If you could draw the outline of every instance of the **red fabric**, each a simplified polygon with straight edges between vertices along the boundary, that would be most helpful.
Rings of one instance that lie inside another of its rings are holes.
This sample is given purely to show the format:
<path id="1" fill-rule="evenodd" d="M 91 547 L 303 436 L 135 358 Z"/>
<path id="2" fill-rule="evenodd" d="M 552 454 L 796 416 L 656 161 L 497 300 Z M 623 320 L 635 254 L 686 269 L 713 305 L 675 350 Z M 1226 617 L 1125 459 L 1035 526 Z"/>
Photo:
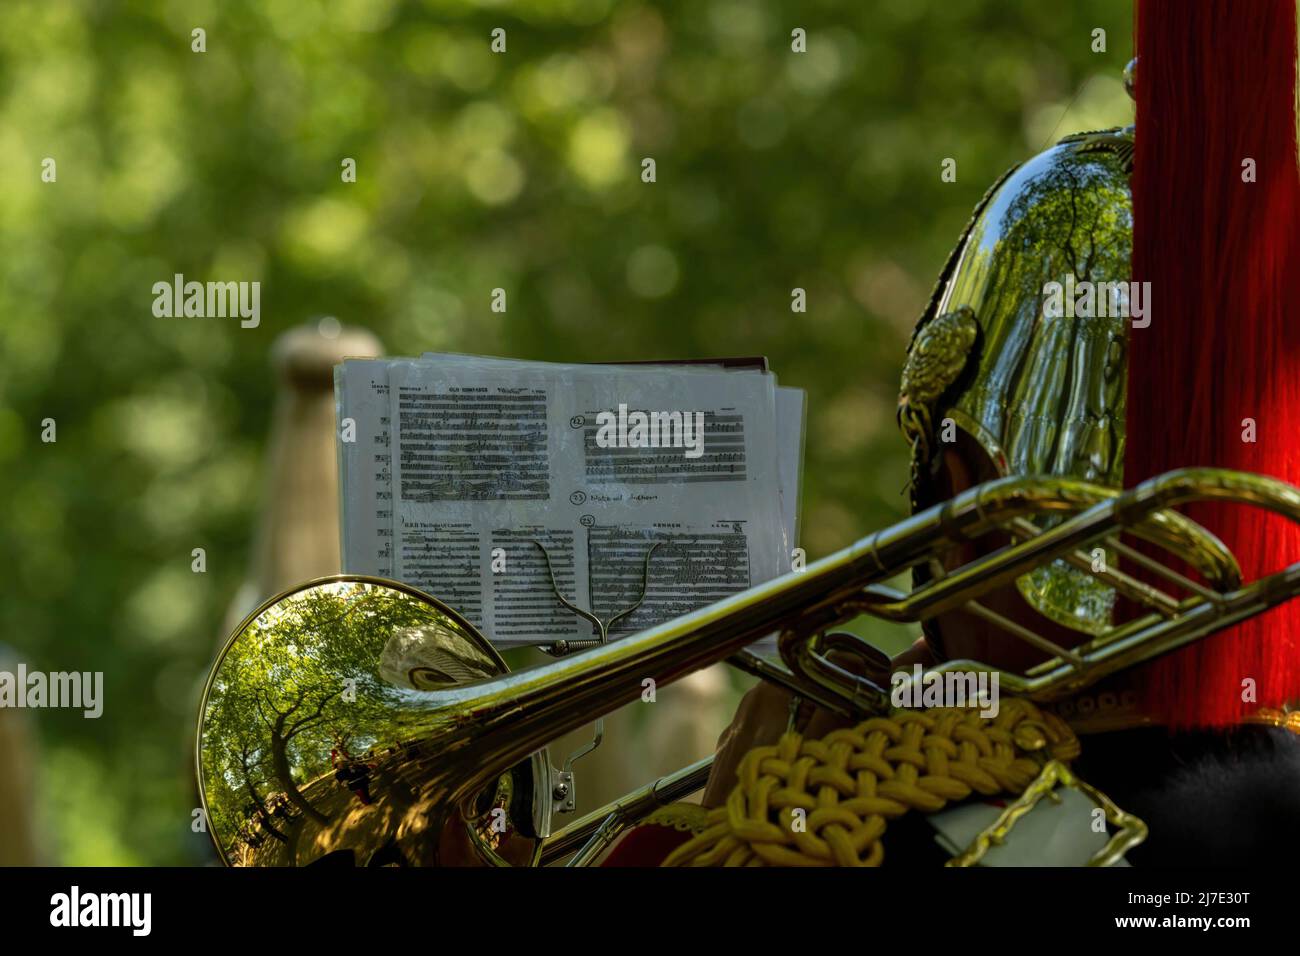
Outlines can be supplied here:
<path id="1" fill-rule="evenodd" d="M 1295 145 L 1296 0 L 1141 0 L 1138 10 L 1137 120 L 1133 199 L 1134 224 L 1133 279 L 1151 282 L 1150 327 L 1130 330 L 1125 478 L 1128 485 L 1181 466 L 1220 466 L 1256 472 L 1300 484 L 1300 184 Z M 1176 726 L 1232 724 L 1249 711 L 1300 697 L 1300 602 L 1293 601 L 1151 664 L 1148 704 Z M 1238 558 L 1247 582 L 1300 559 L 1300 529 L 1277 516 L 1237 506 L 1203 505 L 1187 513 L 1222 538 Z M 1257 681 L 1258 702 L 1241 701 L 1244 678 Z M 1244 418 L 1257 422 L 1256 443 L 1242 441 Z M 1243 159 L 1255 160 L 1256 182 L 1243 182 Z"/>
<path id="2" fill-rule="evenodd" d="M 674 850 L 689 840 L 694 834 L 673 827 L 656 824 L 642 824 L 629 831 L 620 840 L 602 863 L 601 867 L 657 867 Z"/>

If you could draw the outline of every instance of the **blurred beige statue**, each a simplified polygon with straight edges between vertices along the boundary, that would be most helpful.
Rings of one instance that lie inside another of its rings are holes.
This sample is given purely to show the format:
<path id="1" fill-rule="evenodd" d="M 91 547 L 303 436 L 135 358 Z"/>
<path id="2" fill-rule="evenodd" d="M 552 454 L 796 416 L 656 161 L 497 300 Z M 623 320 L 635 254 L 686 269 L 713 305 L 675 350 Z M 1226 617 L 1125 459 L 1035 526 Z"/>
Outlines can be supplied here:
<path id="1" fill-rule="evenodd" d="M 38 851 L 37 828 L 35 820 L 35 746 L 32 731 L 32 722 L 25 712 L 0 707 L 0 867 L 36 865 L 47 862 Z M 9 669 L 16 663 L 0 649 L 0 669 Z"/>

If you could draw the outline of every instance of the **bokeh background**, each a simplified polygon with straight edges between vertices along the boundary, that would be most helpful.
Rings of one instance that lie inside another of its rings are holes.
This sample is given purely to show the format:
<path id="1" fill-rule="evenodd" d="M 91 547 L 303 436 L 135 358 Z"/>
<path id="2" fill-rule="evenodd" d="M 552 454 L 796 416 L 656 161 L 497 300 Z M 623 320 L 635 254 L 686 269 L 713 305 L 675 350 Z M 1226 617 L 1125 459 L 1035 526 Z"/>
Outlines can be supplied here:
<path id="1" fill-rule="evenodd" d="M 27 712 L 35 763 L 33 839 L 44 862 L 75 864 L 204 863 L 212 858 L 206 835 L 191 832 L 193 711 L 229 606 L 246 575 L 260 510 L 274 391 L 269 346 L 283 330 L 327 316 L 374 331 L 393 355 L 443 350 L 572 362 L 765 354 L 783 382 L 809 391 L 802 542 L 814 559 L 906 513 L 906 463 L 892 413 L 907 337 L 973 205 L 1001 172 L 1071 131 L 1132 122 L 1120 75 L 1132 52 L 1130 2 L 1103 0 L 1069 6 L 1037 0 L 735 0 L 731 2 L 256 0 L 149 2 L 4 0 L 0 23 L 0 643 L 32 669 L 104 671 L 106 706 L 99 721 L 72 711 Z M 179 271 L 189 278 L 262 282 L 261 326 L 242 330 L 236 319 L 154 318 L 151 286 Z M 791 288 L 807 289 L 807 314 L 790 313 Z M 641 158 L 656 159 L 657 183 L 640 181 Z M 790 52 L 793 28 L 807 30 L 807 54 Z M 207 549 L 207 573 L 191 572 L 192 548 Z M 507 289 L 508 312 L 490 311 L 494 287 Z M 491 53 L 490 32 L 507 30 L 507 53 Z M 57 160 L 57 183 L 40 181 L 43 158 Z M 356 159 L 357 183 L 340 181 L 343 158 Z M 44 418 L 57 421 L 57 443 L 40 441 Z M 206 53 L 191 52 L 193 28 L 206 29 Z M 956 182 L 940 180 L 946 157 L 957 160 Z M 1092 51 L 1095 28 L 1106 30 L 1106 52 Z"/>

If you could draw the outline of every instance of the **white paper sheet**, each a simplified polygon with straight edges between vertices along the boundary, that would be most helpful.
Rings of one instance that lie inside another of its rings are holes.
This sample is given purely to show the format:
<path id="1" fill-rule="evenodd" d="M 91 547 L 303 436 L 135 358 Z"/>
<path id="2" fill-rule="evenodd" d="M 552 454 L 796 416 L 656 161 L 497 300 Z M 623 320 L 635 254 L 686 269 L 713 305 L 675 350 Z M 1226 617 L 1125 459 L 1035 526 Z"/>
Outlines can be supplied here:
<path id="1" fill-rule="evenodd" d="M 342 448 L 344 569 L 392 576 L 432 593 L 460 611 L 500 646 L 591 638 L 592 628 L 555 599 L 547 562 L 564 597 L 606 619 L 635 602 L 652 544 L 645 604 L 611 630 L 611 638 L 670 619 L 788 570 L 795 526 L 801 433 L 778 448 L 777 435 L 802 425 L 802 392 L 776 388 L 773 375 L 707 366 L 569 366 L 433 354 L 419 360 L 349 361 L 338 371 L 339 413 L 357 421 L 357 441 Z M 704 454 L 689 460 L 682 448 L 602 449 L 596 445 L 596 412 L 616 410 L 621 403 L 631 410 L 704 412 Z"/>

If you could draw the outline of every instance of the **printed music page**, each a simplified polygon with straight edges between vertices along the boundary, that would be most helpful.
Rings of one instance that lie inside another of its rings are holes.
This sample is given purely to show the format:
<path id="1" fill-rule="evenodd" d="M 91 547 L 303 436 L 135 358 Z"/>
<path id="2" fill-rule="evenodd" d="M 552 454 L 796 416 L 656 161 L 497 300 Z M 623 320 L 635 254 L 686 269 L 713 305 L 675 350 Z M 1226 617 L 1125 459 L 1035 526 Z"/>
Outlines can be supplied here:
<path id="1" fill-rule="evenodd" d="M 334 368 L 337 412 L 341 511 L 340 517 L 342 565 L 344 572 L 394 578 L 392 562 L 391 464 L 388 386 L 388 360 L 349 359 Z"/>
<path id="2" fill-rule="evenodd" d="M 642 606 L 611 629 L 611 637 L 657 624 L 775 576 L 788 569 L 789 540 L 776 443 L 776 390 L 773 376 L 761 372 L 685 366 L 568 366 L 451 356 L 388 361 L 390 509 L 373 505 L 351 530 L 358 541 L 390 515 L 392 575 L 451 604 L 501 646 L 591 638 L 592 628 L 557 601 L 551 579 L 568 600 L 606 620 L 637 602 L 648 563 L 646 598 Z M 346 375 L 348 387 L 360 386 L 378 402 L 384 392 L 380 377 L 359 369 Z M 377 500 L 385 477 L 378 468 L 364 476 Z M 382 562 L 386 553 L 381 543 L 370 560 Z"/>
<path id="3" fill-rule="evenodd" d="M 806 394 L 801 388 L 777 387 L 775 391 L 776 438 L 783 532 L 790 549 L 799 546 L 799 524 L 806 415 Z M 688 363 L 636 363 L 635 369 L 663 368 L 676 369 L 685 366 L 693 369 L 720 372 L 737 369 L 771 375 L 774 383 L 778 380 L 759 359 L 750 363 L 692 361 Z M 490 366 L 495 365 L 509 369 L 525 364 L 519 360 L 503 359 L 455 354 L 426 352 L 421 356 L 424 361 L 439 361 L 472 359 Z"/>

